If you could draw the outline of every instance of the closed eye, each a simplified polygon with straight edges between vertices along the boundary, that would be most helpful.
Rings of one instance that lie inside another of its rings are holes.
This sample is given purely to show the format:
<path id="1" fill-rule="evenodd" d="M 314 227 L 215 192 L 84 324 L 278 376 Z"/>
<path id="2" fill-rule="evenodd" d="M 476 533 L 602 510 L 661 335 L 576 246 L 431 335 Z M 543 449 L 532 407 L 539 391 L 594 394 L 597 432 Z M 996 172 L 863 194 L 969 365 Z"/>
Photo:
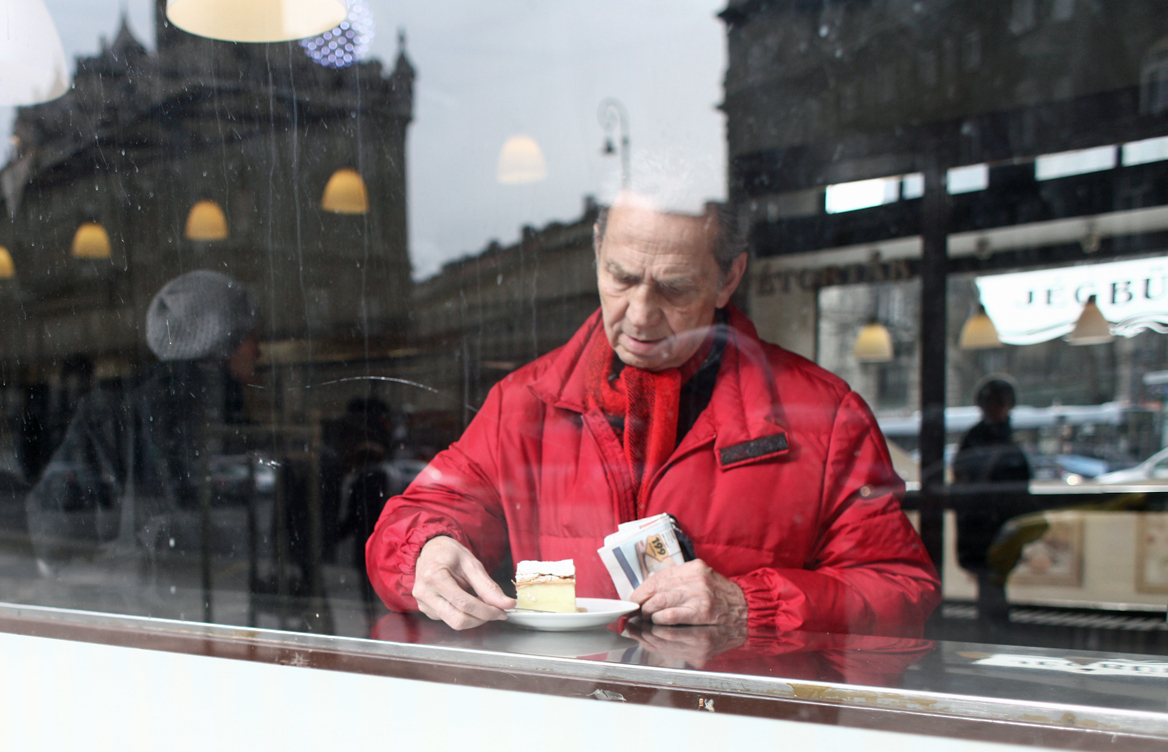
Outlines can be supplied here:
<path id="1" fill-rule="evenodd" d="M 658 287 L 662 294 L 668 297 L 677 297 L 684 296 L 694 291 L 694 286 L 686 284 L 669 284 L 659 283 Z"/>

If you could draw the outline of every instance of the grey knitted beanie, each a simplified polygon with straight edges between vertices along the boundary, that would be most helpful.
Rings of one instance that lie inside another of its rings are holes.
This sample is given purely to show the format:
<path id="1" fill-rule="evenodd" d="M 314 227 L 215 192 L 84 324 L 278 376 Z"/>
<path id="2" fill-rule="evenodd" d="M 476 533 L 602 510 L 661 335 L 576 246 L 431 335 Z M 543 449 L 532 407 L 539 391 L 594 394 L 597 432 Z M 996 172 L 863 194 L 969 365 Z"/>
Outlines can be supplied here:
<path id="1" fill-rule="evenodd" d="M 229 357 L 244 339 L 258 327 L 261 320 L 258 304 L 248 288 L 232 278 L 214 271 L 198 270 L 179 276 L 165 285 L 152 300 L 146 318 L 146 340 L 151 351 L 162 361 L 192 360 Z"/>

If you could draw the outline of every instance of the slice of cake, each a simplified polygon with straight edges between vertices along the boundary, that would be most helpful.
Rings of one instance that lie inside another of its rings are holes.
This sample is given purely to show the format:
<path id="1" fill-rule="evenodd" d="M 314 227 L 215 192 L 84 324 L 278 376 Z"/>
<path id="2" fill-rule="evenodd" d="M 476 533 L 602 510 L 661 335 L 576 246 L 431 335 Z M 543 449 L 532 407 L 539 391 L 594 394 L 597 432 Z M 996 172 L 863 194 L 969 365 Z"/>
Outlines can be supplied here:
<path id="1" fill-rule="evenodd" d="M 575 598 L 575 572 L 574 561 L 570 559 L 556 562 L 530 561 L 520 561 L 516 569 L 517 607 L 530 610 L 563 613 L 577 613 Z"/>

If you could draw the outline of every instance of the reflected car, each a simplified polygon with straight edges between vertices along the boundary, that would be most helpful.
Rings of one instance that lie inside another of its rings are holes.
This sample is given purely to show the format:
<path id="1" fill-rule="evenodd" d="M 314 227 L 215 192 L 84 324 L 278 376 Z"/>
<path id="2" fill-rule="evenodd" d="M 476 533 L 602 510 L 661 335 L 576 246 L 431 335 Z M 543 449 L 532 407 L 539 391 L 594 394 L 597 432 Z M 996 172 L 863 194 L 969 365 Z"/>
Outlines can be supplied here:
<path id="1" fill-rule="evenodd" d="M 231 500 L 237 502 L 244 502 L 253 493 L 249 489 L 249 475 L 255 492 L 259 494 L 271 494 L 275 489 L 277 463 L 264 458 L 254 458 L 248 455 L 218 455 L 210 459 L 210 471 L 212 483 L 220 502 Z"/>
<path id="2" fill-rule="evenodd" d="M 1102 474 L 1093 479 L 1092 483 L 1110 485 L 1134 484 L 1139 485 L 1168 485 L 1168 448 L 1164 448 L 1136 466 Z"/>
<path id="3" fill-rule="evenodd" d="M 1103 476 L 1108 474 L 1112 466 L 1108 461 L 1088 456 L 1068 454 L 1060 455 L 1040 455 L 1027 453 L 1027 458 L 1032 470 L 1032 479 L 1030 483 L 1030 492 L 1038 494 L 1058 494 L 1070 492 L 1081 492 L 1097 483 Z"/>
<path id="4" fill-rule="evenodd" d="M 1028 454 L 1027 459 L 1030 464 L 1033 480 L 1051 480 L 1062 481 L 1072 485 L 1106 474 L 1112 468 L 1107 461 L 1092 457 L 1072 454 L 1052 455 L 1034 455 Z"/>

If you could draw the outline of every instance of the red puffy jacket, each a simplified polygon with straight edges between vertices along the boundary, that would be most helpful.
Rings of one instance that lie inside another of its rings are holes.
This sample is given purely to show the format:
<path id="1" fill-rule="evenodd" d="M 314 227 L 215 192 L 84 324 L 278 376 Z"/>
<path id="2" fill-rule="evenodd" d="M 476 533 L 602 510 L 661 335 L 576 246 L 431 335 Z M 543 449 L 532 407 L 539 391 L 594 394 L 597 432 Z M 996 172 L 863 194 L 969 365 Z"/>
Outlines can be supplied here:
<path id="1" fill-rule="evenodd" d="M 651 478 L 644 516 L 671 512 L 693 540 L 697 556 L 744 590 L 751 625 L 814 631 L 917 636 L 939 599 L 939 582 L 922 544 L 899 506 L 904 484 L 893 472 L 886 444 L 867 406 L 843 381 L 799 356 L 759 340 L 752 322 L 730 307 L 729 333 L 711 401 L 661 470 Z M 505 377 L 492 391 L 461 439 L 436 457 L 404 494 L 389 500 L 366 547 L 371 583 L 389 608 L 404 612 L 418 609 L 412 593 L 415 559 L 428 539 L 445 534 L 468 546 L 491 572 L 510 553 L 514 561 L 575 559 L 579 596 L 616 597 L 615 589 L 596 551 L 618 524 L 619 499 L 633 492 L 620 439 L 601 412 L 587 409 L 581 356 L 594 329 L 602 325 L 599 311 L 564 346 Z"/>

